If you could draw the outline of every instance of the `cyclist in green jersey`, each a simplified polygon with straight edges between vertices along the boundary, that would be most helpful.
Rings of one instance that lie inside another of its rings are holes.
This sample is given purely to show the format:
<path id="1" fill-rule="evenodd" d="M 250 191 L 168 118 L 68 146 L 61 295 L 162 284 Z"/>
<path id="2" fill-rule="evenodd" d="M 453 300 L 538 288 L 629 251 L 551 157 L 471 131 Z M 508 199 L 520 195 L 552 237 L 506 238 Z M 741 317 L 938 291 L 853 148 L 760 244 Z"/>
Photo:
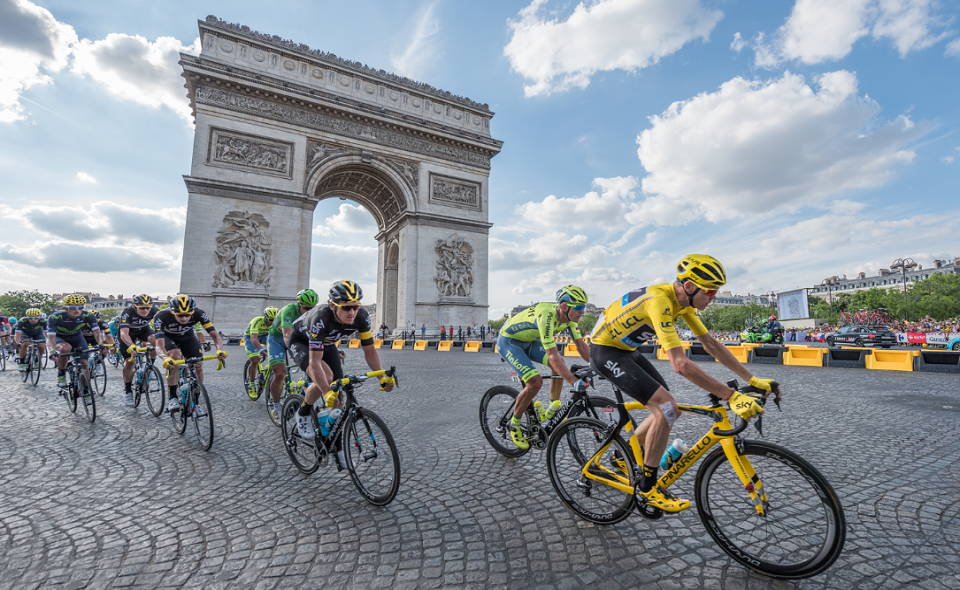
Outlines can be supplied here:
<path id="1" fill-rule="evenodd" d="M 266 343 L 259 340 L 267 335 L 279 311 L 275 306 L 269 306 L 263 310 L 263 315 L 253 318 L 249 324 L 245 332 L 243 337 L 245 349 L 249 358 L 257 357 L 266 345 Z M 251 392 L 256 386 L 255 382 L 257 369 L 259 362 L 255 362 L 251 361 L 248 372 L 248 379 L 250 382 Z"/>
<path id="2" fill-rule="evenodd" d="M 585 391 L 586 381 L 576 379 L 567 367 L 557 348 L 554 335 L 569 329 L 581 358 L 589 362 L 590 358 L 589 349 L 577 326 L 588 300 L 584 290 L 571 284 L 558 290 L 555 303 L 547 302 L 538 304 L 515 315 L 502 327 L 497 344 L 498 353 L 515 368 L 524 386 L 516 399 L 511 426 L 511 437 L 517 448 L 528 449 L 529 444 L 520 428 L 522 415 L 542 387 L 543 380 L 533 361 L 549 366 L 554 375 L 559 375 L 577 391 Z M 562 388 L 562 381 L 552 380 L 550 388 L 551 404 L 553 412 L 560 406 L 559 400 Z"/>
<path id="3" fill-rule="evenodd" d="M 296 319 L 317 305 L 319 301 L 319 297 L 313 289 L 303 289 L 297 295 L 297 301 L 287 305 L 280 309 L 266 336 L 268 350 L 269 364 L 273 377 L 270 388 L 273 404 L 279 403 L 287 375 L 286 362 L 286 352 L 289 347 L 289 341 L 290 335 L 293 330 L 293 324 Z"/>

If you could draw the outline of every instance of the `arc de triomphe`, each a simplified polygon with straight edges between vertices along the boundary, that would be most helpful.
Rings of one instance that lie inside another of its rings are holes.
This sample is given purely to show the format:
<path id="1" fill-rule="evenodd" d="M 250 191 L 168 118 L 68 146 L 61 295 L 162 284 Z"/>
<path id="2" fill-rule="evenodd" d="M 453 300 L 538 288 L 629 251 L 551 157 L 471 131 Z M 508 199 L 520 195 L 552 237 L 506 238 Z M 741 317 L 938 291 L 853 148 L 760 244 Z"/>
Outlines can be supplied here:
<path id="1" fill-rule="evenodd" d="M 211 17 L 199 22 L 202 47 L 200 56 L 180 55 L 196 126 L 191 174 L 184 177 L 189 192 L 180 292 L 193 295 L 225 334 L 238 334 L 266 305 L 290 303 L 299 289 L 312 286 L 324 300 L 328 285 L 309 285 L 314 208 L 321 199 L 348 199 L 363 205 L 376 218 L 378 250 L 377 317 L 391 328 L 409 327 L 414 321 L 432 326 L 486 323 L 488 300 L 488 181 L 491 161 L 503 144 L 490 136 L 489 124 L 493 114 L 487 106 L 389 73 Z"/>

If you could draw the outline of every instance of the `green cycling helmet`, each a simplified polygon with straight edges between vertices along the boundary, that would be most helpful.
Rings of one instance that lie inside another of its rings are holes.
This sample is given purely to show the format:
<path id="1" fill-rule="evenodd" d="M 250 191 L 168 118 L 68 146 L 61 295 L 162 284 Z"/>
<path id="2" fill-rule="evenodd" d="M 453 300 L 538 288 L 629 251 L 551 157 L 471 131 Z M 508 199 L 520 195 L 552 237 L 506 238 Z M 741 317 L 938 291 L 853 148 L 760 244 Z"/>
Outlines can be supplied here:
<path id="1" fill-rule="evenodd" d="M 300 291 L 297 295 L 297 303 L 303 307 L 315 307 L 319 302 L 319 295 L 313 290 L 308 288 Z"/>
<path id="2" fill-rule="evenodd" d="M 556 301 L 559 303 L 567 303 L 568 305 L 575 306 L 584 305 L 589 301 L 586 293 L 582 288 L 572 285 L 567 285 L 556 292 Z"/>

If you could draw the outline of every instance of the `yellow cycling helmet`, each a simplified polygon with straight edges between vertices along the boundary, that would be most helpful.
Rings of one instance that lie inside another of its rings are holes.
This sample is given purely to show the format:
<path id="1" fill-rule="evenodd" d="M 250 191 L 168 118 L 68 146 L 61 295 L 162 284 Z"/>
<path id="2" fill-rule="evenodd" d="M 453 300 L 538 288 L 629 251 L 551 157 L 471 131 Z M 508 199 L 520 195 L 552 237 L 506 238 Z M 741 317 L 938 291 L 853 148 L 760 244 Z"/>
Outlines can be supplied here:
<path id="1" fill-rule="evenodd" d="M 39 318 L 41 315 L 41 310 L 36 308 L 29 308 L 31 309 L 27 309 L 25 313 L 26 317 L 34 317 Z"/>
<path id="2" fill-rule="evenodd" d="M 170 304 L 170 308 L 174 314 L 186 314 L 191 313 L 197 308 L 194 299 L 188 295 L 178 295 Z"/>
<path id="3" fill-rule="evenodd" d="M 265 308 L 263 312 L 263 316 L 265 320 L 274 320 L 279 312 L 278 308 L 272 306 L 268 306 L 270 307 Z"/>
<path id="4" fill-rule="evenodd" d="M 74 306 L 76 305 L 81 306 L 86 304 L 86 298 L 81 295 L 69 295 L 63 299 L 63 306 Z"/>
<path id="5" fill-rule="evenodd" d="M 363 296 L 362 289 L 355 282 L 347 280 L 342 280 L 334 283 L 331 287 L 329 293 L 329 300 L 334 303 L 338 304 L 342 304 L 359 302 Z"/>
<path id="6" fill-rule="evenodd" d="M 725 284 L 726 280 L 725 270 L 720 262 L 712 256 L 700 254 L 690 254 L 683 258 L 677 266 L 677 280 L 682 282 L 689 280 L 702 289 L 707 290 L 717 289 Z"/>
<path id="7" fill-rule="evenodd" d="M 145 294 L 139 294 L 134 296 L 132 301 L 134 306 L 139 306 L 143 307 L 152 305 L 152 299 L 149 295 Z"/>

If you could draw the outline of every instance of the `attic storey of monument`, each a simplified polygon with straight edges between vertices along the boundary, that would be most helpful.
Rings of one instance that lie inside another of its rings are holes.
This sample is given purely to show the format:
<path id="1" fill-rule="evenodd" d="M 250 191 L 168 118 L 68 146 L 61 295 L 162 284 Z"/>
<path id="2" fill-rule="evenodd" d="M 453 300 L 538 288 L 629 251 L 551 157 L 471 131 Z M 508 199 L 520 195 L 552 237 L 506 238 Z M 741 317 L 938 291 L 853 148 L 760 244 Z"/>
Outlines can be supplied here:
<path id="1" fill-rule="evenodd" d="M 181 64 L 196 125 L 191 172 L 184 177 L 189 196 L 180 291 L 192 294 L 227 334 L 241 333 L 247 321 L 267 305 L 287 304 L 309 281 L 314 209 L 321 200 L 338 197 L 362 204 L 376 219 L 378 250 L 377 288 L 378 318 L 392 328 L 411 324 L 461 325 L 485 322 L 488 302 L 489 173 L 491 161 L 503 144 L 489 135 L 492 114 L 487 105 L 283 39 L 209 17 L 199 23 L 202 50 L 199 56 L 181 54 Z M 311 286 L 325 292 L 325 285 Z"/>

